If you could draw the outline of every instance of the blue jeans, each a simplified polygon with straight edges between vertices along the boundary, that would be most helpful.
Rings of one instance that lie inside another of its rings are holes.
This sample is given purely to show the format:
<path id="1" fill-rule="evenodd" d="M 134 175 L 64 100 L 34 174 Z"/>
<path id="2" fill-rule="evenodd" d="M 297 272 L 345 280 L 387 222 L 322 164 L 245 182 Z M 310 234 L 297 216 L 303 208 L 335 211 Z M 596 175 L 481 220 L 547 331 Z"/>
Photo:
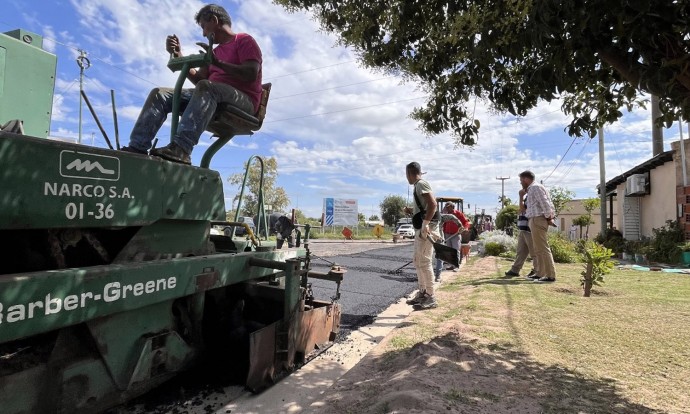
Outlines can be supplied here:
<path id="1" fill-rule="evenodd" d="M 452 234 L 444 233 L 445 245 L 451 247 L 456 248 L 454 249 L 459 250 L 460 236 L 459 234 L 451 237 Z M 443 265 L 444 261 L 437 259 L 436 260 L 434 271 L 434 276 L 439 276 L 442 270 Z M 461 262 L 461 257 L 460 260 Z"/>
<path id="2" fill-rule="evenodd" d="M 250 114 L 255 113 L 253 104 L 248 96 L 231 86 L 223 83 L 202 80 L 197 83 L 195 89 L 182 89 L 180 99 L 180 111 L 181 115 L 176 134 L 171 140 L 189 154 L 212 119 L 219 103 L 229 103 Z M 151 147 L 154 138 L 172 110 L 173 96 L 174 90 L 170 88 L 154 88 L 150 93 L 137 120 L 131 133 L 129 146 L 142 151 L 148 151 Z"/>

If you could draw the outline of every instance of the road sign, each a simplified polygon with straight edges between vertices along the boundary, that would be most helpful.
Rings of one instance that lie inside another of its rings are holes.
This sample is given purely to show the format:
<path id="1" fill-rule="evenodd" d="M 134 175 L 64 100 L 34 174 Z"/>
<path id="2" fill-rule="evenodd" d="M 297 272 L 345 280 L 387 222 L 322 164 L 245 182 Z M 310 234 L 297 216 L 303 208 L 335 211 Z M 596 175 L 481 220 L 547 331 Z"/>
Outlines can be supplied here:
<path id="1" fill-rule="evenodd" d="M 373 234 L 378 238 L 379 238 L 383 235 L 384 231 L 384 230 L 383 226 L 379 225 L 376 225 L 373 230 Z"/>
<path id="2" fill-rule="evenodd" d="M 324 204 L 325 226 L 358 226 L 358 202 L 354 199 L 344 199 L 324 198 Z"/>

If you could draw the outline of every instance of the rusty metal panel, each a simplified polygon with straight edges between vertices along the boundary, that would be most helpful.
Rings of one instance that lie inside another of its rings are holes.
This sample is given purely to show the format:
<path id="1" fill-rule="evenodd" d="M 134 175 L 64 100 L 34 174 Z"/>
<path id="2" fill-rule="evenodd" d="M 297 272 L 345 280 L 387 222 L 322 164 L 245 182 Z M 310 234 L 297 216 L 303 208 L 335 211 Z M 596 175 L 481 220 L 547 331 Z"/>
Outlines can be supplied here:
<path id="1" fill-rule="evenodd" d="M 197 292 L 202 292 L 218 286 L 219 282 L 219 272 L 209 269 L 211 271 L 197 275 L 196 280 Z"/>
<path id="2" fill-rule="evenodd" d="M 314 351 L 317 345 L 321 345 L 333 340 L 339 329 L 341 309 L 339 304 L 319 301 L 312 301 L 313 308 L 300 313 L 299 329 L 296 336 L 296 351 L 305 356 Z"/>
<path id="3" fill-rule="evenodd" d="M 273 383 L 275 372 L 274 368 L 276 348 L 276 336 L 279 322 L 276 322 L 250 334 L 249 367 L 249 372 L 247 376 L 246 386 L 253 392 L 258 392 L 265 388 Z"/>

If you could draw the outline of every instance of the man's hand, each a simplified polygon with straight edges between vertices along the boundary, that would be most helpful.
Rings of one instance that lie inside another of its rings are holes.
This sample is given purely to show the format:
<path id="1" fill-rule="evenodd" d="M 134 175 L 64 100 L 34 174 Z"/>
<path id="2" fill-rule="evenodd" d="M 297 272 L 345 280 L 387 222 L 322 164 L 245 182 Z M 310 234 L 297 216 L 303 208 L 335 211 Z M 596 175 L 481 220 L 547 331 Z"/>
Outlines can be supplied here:
<path id="1" fill-rule="evenodd" d="M 178 37 L 175 34 L 167 36 L 166 41 L 166 51 L 176 57 L 178 57 L 182 56 L 181 48 L 180 43 Z"/>
<path id="2" fill-rule="evenodd" d="M 519 195 L 520 199 L 523 199 L 526 193 L 527 192 L 523 189 L 522 188 L 519 192 Z"/>
<path id="3" fill-rule="evenodd" d="M 218 59 L 217 59 L 213 50 L 207 43 L 199 42 L 195 43 L 197 45 L 203 49 L 204 50 L 200 50 L 200 53 L 209 53 L 209 51 L 210 51 L 212 59 L 211 63 L 213 64 L 217 64 L 218 63 Z"/>
<path id="4" fill-rule="evenodd" d="M 427 239 L 427 238 L 430 233 L 430 231 L 429 227 L 430 221 L 426 220 L 424 220 L 420 231 L 420 237 L 423 239 Z"/>

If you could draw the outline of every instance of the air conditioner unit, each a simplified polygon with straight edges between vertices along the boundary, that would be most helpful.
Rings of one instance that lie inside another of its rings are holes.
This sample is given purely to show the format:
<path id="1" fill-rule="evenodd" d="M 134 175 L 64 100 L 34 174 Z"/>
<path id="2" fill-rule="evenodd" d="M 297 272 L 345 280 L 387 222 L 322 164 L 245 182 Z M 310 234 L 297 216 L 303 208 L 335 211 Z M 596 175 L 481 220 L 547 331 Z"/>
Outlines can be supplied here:
<path id="1" fill-rule="evenodd" d="M 634 174 L 627 178 L 626 183 L 626 196 L 637 196 L 646 194 L 647 176 L 646 174 Z"/>

